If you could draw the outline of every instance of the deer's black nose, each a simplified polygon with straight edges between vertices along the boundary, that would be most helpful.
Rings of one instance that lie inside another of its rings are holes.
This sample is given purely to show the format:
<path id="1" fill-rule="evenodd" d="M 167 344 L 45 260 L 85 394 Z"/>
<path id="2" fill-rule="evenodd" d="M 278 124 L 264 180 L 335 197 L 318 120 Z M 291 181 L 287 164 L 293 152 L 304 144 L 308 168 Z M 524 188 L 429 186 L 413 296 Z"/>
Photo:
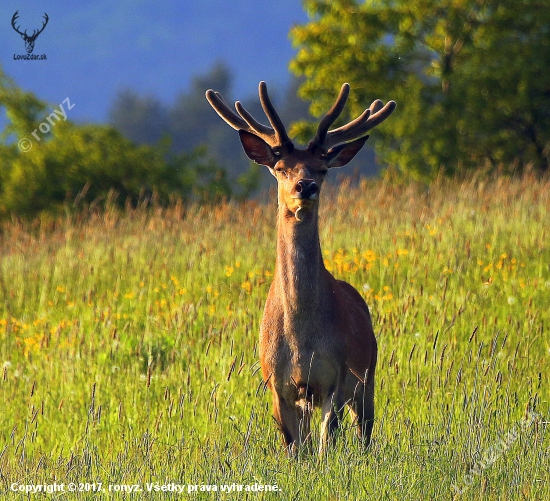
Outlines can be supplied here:
<path id="1" fill-rule="evenodd" d="M 295 186 L 296 198 L 301 199 L 313 199 L 317 198 L 319 192 L 319 188 L 316 182 L 312 180 L 308 179 L 300 179 Z"/>

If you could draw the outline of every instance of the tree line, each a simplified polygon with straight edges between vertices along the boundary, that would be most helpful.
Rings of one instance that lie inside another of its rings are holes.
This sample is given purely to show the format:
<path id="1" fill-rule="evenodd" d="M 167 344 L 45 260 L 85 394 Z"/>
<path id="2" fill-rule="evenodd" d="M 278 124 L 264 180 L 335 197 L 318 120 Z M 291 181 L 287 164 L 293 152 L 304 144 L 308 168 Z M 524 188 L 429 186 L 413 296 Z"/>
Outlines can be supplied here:
<path id="1" fill-rule="evenodd" d="M 342 82 L 349 82 L 353 91 L 341 122 L 359 115 L 376 98 L 398 102 L 397 111 L 375 131 L 375 149 L 379 163 L 428 182 L 439 174 L 454 175 L 482 168 L 518 172 L 528 167 L 543 173 L 548 171 L 550 151 L 550 81 L 547 77 L 550 58 L 550 12 L 544 0 L 306 0 L 304 4 L 311 21 L 291 28 L 291 37 L 298 51 L 289 66 L 296 76 L 285 91 L 269 87 L 279 113 L 295 141 L 305 144 L 314 134 L 318 118 L 331 106 Z M 233 131 L 212 111 L 203 94 L 210 87 L 222 93 L 228 102 L 233 101 L 230 69 L 220 62 L 207 73 L 194 78 L 188 91 L 182 92 L 170 106 L 151 96 L 142 96 L 129 89 L 119 93 L 109 110 L 109 124 L 77 125 L 66 119 L 40 129 L 39 144 L 27 151 L 18 142 L 51 114 L 47 104 L 19 87 L 0 70 L 0 107 L 5 109 L 8 122 L 0 136 L 0 218 L 13 214 L 33 216 L 45 210 L 66 210 L 67 204 L 95 206 L 108 199 L 131 205 L 153 198 L 163 204 L 174 197 L 206 201 L 249 196 L 262 181 L 264 170 L 250 165 Z M 263 114 L 256 94 L 243 100 L 246 108 L 261 121 Z M 357 160 L 355 165 L 374 165 L 372 149 Z"/>
<path id="2" fill-rule="evenodd" d="M 149 122 L 155 115 L 147 115 L 146 124 L 156 136 L 133 137 L 132 131 L 109 124 L 92 124 L 78 125 L 66 119 L 66 111 L 61 108 L 51 113 L 51 107 L 34 95 L 21 89 L 0 69 L 0 107 L 5 109 L 7 123 L 0 135 L 0 218 L 14 215 L 32 217 L 45 211 L 58 213 L 79 206 L 96 207 L 108 200 L 121 206 L 128 204 L 135 205 L 153 200 L 164 204 L 175 198 L 208 202 L 235 197 L 247 197 L 257 187 L 258 169 L 250 169 L 233 178 L 228 175 L 228 171 L 200 142 L 190 145 L 172 145 L 172 137 L 158 133 L 157 124 Z"/>
<path id="3" fill-rule="evenodd" d="M 190 151 L 199 146 L 204 146 L 212 158 L 227 171 L 229 177 L 233 178 L 247 172 L 250 162 L 243 151 L 235 131 L 227 126 L 214 111 L 205 98 L 205 91 L 211 88 L 221 93 L 228 102 L 233 102 L 238 98 L 251 113 L 259 118 L 264 116 L 257 94 L 249 96 L 234 96 L 231 71 L 225 63 L 218 62 L 206 73 L 192 78 L 189 90 L 180 93 L 172 104 L 166 105 L 154 96 L 143 96 L 130 89 L 123 90 L 118 94 L 109 111 L 109 122 L 126 137 L 138 144 L 156 144 L 164 138 L 170 138 L 170 150 L 176 153 Z M 285 122 L 290 123 L 297 120 L 311 118 L 308 111 L 308 103 L 297 97 L 297 89 L 302 80 L 295 78 L 290 83 L 287 89 L 270 88 L 279 112 Z"/>
<path id="4" fill-rule="evenodd" d="M 342 81 L 348 81 L 353 89 L 351 114 L 357 116 L 375 98 L 396 100 L 398 107 L 392 117 L 377 129 L 377 151 L 382 161 L 414 176 L 428 181 L 441 173 L 449 175 L 480 168 L 520 171 L 528 166 L 540 172 L 548 172 L 550 151 L 550 80 L 548 76 L 550 57 L 550 11 L 547 0 L 305 0 L 304 5 L 310 17 L 310 23 L 292 28 L 291 37 L 298 51 L 290 66 L 294 72 L 307 77 L 300 89 L 300 95 L 311 102 L 312 113 L 318 114 L 329 106 Z M 309 135 L 311 126 L 303 122 L 294 127 L 294 134 Z"/>

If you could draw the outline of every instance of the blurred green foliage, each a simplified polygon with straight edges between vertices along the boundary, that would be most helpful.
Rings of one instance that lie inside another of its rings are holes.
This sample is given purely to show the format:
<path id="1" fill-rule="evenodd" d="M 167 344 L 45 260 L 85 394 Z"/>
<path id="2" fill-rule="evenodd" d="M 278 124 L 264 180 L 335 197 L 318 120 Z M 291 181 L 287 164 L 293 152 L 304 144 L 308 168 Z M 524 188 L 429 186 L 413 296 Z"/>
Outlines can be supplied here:
<path id="1" fill-rule="evenodd" d="M 298 52 L 290 67 L 294 72 L 307 78 L 301 89 L 301 95 L 312 101 L 311 113 L 319 116 L 331 105 L 342 82 L 347 81 L 352 87 L 350 113 L 356 116 L 376 98 L 395 100 L 399 105 L 394 115 L 376 130 L 377 151 L 383 161 L 423 179 L 431 179 L 440 172 L 451 175 L 464 170 L 482 166 L 519 170 L 528 165 L 539 171 L 548 171 L 550 142 L 550 82 L 547 77 L 550 54 L 550 11 L 547 0 L 330 0 L 306 0 L 304 4 L 311 18 L 310 23 L 292 28 L 291 35 Z M 306 123 L 295 125 L 294 132 L 304 135 L 312 133 Z"/>
<path id="2" fill-rule="evenodd" d="M 106 201 L 122 206 L 126 204 L 134 205 L 152 200 L 163 205 L 173 198 L 203 202 L 217 201 L 234 196 L 245 197 L 256 188 L 258 172 L 252 171 L 242 176 L 240 190 L 235 194 L 235 183 L 230 183 L 224 170 L 208 156 L 205 148 L 199 147 L 190 152 L 174 153 L 170 151 L 170 140 L 161 140 L 155 145 L 137 145 L 123 136 L 113 126 L 99 125 L 76 125 L 64 117 L 71 112 L 56 105 L 58 112 L 55 116 L 50 107 L 31 93 L 22 90 L 0 70 L 0 107 L 5 109 L 8 122 L 0 136 L 0 218 L 12 215 L 31 217 L 43 212 L 55 213 L 70 208 L 93 207 Z"/>

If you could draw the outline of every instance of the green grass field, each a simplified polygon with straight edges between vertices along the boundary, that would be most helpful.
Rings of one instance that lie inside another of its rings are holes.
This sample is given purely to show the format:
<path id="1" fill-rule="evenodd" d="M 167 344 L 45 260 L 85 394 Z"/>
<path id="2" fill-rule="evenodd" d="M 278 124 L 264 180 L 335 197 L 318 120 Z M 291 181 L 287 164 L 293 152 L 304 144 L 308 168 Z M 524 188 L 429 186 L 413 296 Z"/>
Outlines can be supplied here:
<path id="1" fill-rule="evenodd" d="M 265 205 L 252 202 L 206 207 L 176 205 L 168 209 L 108 210 L 100 214 L 45 223 L 4 223 L 0 238 L 0 497 L 11 499 L 136 499 L 151 495 L 156 499 L 374 499 L 395 500 L 448 499 L 550 500 L 549 382 L 550 368 L 550 181 L 527 176 L 521 179 L 439 181 L 429 188 L 376 181 L 325 190 L 321 197 L 321 242 L 329 271 L 354 285 L 369 303 L 379 346 L 375 424 L 372 447 L 362 452 L 347 416 L 335 447 L 321 460 L 315 455 L 286 456 L 271 413 L 271 400 L 262 383 L 257 350 L 259 324 L 275 261 L 275 202 Z M 63 483 L 64 493 L 28 494 L 18 489 Z M 180 493 L 147 490 L 174 483 L 185 489 Z M 139 483 L 141 493 L 124 496 L 120 489 Z M 255 485 L 277 486 L 277 491 L 249 490 Z M 221 492 L 233 484 L 242 486 L 243 491 Z"/>

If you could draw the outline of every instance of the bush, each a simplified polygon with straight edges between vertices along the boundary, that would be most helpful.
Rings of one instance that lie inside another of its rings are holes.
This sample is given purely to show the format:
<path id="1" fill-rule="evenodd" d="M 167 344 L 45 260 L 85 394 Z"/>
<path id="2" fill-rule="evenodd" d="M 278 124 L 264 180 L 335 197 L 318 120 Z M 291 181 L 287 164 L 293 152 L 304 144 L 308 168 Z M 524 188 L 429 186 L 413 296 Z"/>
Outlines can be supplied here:
<path id="1" fill-rule="evenodd" d="M 234 192 L 224 170 L 208 157 L 204 148 L 198 148 L 189 153 L 174 154 L 169 152 L 169 142 L 161 140 L 158 145 L 136 145 L 110 126 L 100 125 L 76 125 L 67 120 L 53 121 L 48 134 L 33 133 L 41 122 L 46 122 L 48 116 L 47 105 L 32 94 L 22 91 L 0 71 L 0 106 L 5 107 L 9 123 L 2 134 L 0 148 L 0 217 L 15 215 L 33 217 L 42 211 L 57 212 L 69 203 L 95 205 L 108 198 L 121 205 L 129 203 L 135 205 L 141 200 L 153 197 L 160 203 L 167 203 L 170 198 L 179 197 L 185 200 L 214 201 L 230 197 Z M 243 197 L 255 189 L 255 176 L 253 172 L 241 181 Z M 23 151 L 18 147 L 23 137 L 30 141 L 30 149 Z M 117 196 L 109 197 L 114 192 Z"/>

